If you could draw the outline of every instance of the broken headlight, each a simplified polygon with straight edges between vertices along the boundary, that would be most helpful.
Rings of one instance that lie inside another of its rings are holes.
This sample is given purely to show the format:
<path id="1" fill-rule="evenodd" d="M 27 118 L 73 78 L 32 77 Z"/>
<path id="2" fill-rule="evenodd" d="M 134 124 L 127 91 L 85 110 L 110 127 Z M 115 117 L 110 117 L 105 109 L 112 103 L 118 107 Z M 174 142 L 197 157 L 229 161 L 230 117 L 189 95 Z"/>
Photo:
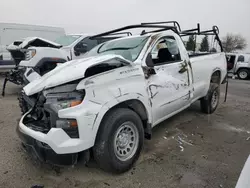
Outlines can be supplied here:
<path id="1" fill-rule="evenodd" d="M 25 60 L 29 60 L 33 58 L 36 54 L 36 50 L 35 49 L 31 49 L 27 51 L 26 50 L 25 56 Z"/>
<path id="2" fill-rule="evenodd" d="M 62 128 L 71 138 L 75 138 L 79 137 L 78 131 L 78 127 L 76 119 L 59 118 L 58 115 L 58 111 L 60 110 L 69 108 L 74 107 L 81 104 L 85 95 L 85 92 L 80 91 L 76 91 L 68 92 L 70 91 L 65 92 L 65 88 L 55 88 L 52 90 L 47 90 L 44 94 L 46 98 L 46 102 L 45 105 L 48 110 L 50 113 L 50 120 L 52 127 Z M 72 86 L 67 85 L 67 89 Z M 53 94 L 48 92 L 52 92 L 53 90 Z M 58 93 L 54 93 L 56 90 L 57 92 Z"/>

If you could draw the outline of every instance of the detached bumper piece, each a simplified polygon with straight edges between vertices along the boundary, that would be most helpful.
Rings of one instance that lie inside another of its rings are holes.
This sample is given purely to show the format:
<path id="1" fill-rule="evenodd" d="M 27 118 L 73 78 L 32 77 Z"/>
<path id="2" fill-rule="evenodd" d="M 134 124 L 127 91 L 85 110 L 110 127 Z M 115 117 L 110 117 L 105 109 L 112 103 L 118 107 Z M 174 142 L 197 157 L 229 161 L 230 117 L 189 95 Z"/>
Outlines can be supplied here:
<path id="1" fill-rule="evenodd" d="M 6 85 L 8 81 L 13 83 L 17 85 L 22 85 L 24 82 L 23 77 L 24 69 L 21 69 L 17 67 L 16 68 L 8 72 L 7 73 L 5 77 L 5 78 L 2 91 L 2 96 L 6 95 L 5 94 L 5 91 Z"/>
<path id="2" fill-rule="evenodd" d="M 53 163 L 51 164 L 62 166 L 73 165 L 77 163 L 78 153 L 66 154 L 58 154 L 53 151 L 47 144 L 40 142 L 29 136 L 23 133 L 19 130 L 19 126 L 18 125 L 16 130 L 19 137 L 24 145 L 26 150 L 36 159 L 38 159 L 42 162 L 49 163 Z"/>

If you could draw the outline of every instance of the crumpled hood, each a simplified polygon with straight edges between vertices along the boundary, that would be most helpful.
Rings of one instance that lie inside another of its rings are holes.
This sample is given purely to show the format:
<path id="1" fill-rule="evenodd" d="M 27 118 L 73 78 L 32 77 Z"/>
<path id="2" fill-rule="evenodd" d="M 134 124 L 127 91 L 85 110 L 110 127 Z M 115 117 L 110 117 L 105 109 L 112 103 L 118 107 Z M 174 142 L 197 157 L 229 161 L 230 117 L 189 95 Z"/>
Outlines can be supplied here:
<path id="1" fill-rule="evenodd" d="M 83 78 L 85 75 L 86 70 L 90 67 L 108 61 L 112 59 L 119 59 L 127 65 L 131 64 L 133 63 L 129 61 L 118 55 L 105 55 L 101 56 L 98 56 L 70 61 L 58 66 L 54 69 L 48 73 L 41 77 L 33 81 L 23 88 L 27 96 L 32 95 L 46 89 L 57 86 L 76 80 Z"/>
<path id="2" fill-rule="evenodd" d="M 9 51 L 14 51 L 24 49 L 28 47 L 30 44 L 32 47 L 32 43 L 36 44 L 33 46 L 39 47 L 39 42 L 41 43 L 41 47 L 45 47 L 47 46 L 55 48 L 59 48 L 63 46 L 59 44 L 49 40 L 39 37 L 28 37 L 23 39 L 17 40 L 15 41 L 6 48 Z"/>

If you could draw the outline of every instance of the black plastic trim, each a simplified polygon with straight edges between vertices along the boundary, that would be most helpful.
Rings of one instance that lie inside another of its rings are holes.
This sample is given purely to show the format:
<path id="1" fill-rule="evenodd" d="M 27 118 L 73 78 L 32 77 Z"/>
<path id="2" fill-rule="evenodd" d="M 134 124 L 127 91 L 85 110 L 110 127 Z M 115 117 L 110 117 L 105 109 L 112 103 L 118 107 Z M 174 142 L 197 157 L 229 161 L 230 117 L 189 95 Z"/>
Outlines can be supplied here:
<path id="1" fill-rule="evenodd" d="M 53 151 L 48 145 L 42 142 L 40 142 L 29 136 L 25 134 L 20 131 L 19 126 L 17 126 L 16 130 L 19 137 L 24 145 L 26 150 L 37 159 L 38 159 L 43 162 L 51 163 L 55 165 L 73 165 L 77 163 L 78 153 L 64 154 L 58 154 Z"/>

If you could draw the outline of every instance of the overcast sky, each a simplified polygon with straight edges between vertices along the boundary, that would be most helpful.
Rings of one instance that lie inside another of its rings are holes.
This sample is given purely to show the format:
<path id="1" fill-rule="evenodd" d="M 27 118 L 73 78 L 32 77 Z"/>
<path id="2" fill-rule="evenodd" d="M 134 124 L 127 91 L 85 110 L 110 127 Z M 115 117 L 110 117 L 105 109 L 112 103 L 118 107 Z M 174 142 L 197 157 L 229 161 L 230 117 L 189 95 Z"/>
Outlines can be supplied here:
<path id="1" fill-rule="evenodd" d="M 227 32 L 234 33 L 239 33 L 247 38 L 248 46 L 247 51 L 250 52 L 250 0 L 164 0 L 106 0 L 1 0 L 0 11 L 0 22 L 43 25 L 64 27 L 67 33 L 97 33 L 103 31 L 130 24 L 152 21 L 177 20 L 181 25 L 183 29 L 193 27 L 195 27 L 198 21 L 203 29 L 210 29 L 212 25 L 218 25 L 220 29 L 220 37 L 224 36 Z"/>

